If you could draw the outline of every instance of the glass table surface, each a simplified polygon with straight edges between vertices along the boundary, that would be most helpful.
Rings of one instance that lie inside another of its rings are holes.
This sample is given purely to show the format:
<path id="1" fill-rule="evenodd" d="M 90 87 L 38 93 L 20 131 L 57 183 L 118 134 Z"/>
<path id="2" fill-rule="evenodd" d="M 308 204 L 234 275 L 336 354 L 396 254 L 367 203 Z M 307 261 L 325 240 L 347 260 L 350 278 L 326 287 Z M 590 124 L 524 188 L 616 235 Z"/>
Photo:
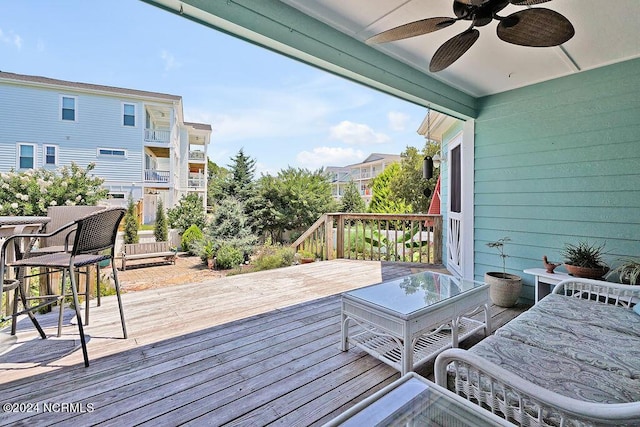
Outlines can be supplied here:
<path id="1" fill-rule="evenodd" d="M 404 315 L 410 314 L 448 299 L 460 294 L 485 286 L 483 282 L 457 278 L 453 276 L 431 272 L 422 272 L 347 292 L 343 295 L 364 301 Z"/>

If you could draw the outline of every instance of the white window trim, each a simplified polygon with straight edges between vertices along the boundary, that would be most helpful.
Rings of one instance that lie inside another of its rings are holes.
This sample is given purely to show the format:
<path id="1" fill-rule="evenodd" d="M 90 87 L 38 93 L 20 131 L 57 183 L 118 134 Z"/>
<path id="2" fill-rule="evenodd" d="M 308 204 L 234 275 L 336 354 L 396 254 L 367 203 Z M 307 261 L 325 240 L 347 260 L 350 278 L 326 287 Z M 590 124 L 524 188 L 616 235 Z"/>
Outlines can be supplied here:
<path id="1" fill-rule="evenodd" d="M 121 118 L 121 126 L 127 128 L 137 128 L 138 126 L 138 117 L 137 110 L 138 112 L 137 106 L 135 103 L 129 102 L 122 102 L 121 105 L 121 109 L 122 113 Z M 134 126 L 125 125 L 124 122 L 125 111 L 125 107 L 126 105 L 130 105 L 134 107 Z"/>
<path id="2" fill-rule="evenodd" d="M 49 166 L 58 166 L 59 156 L 59 147 L 58 145 L 50 144 L 43 144 L 42 155 L 42 165 L 46 167 Z M 47 148 L 52 146 L 55 150 L 55 156 L 54 163 L 49 165 L 46 161 L 47 155 Z"/>
<path id="3" fill-rule="evenodd" d="M 126 149 L 118 148 L 98 147 L 96 151 L 96 155 L 97 157 L 118 158 L 126 158 L 128 157 L 128 153 Z M 121 151 L 125 154 L 121 156 L 119 155 L 115 155 L 111 154 L 101 153 L 101 150 L 117 151 Z"/>
<path id="4" fill-rule="evenodd" d="M 16 144 L 16 170 L 29 170 L 38 168 L 37 163 L 37 145 L 34 143 L 30 143 L 20 142 Z M 20 165 L 20 147 L 22 146 L 32 146 L 33 148 L 33 167 L 31 168 L 21 168 Z"/>
<path id="5" fill-rule="evenodd" d="M 60 121 L 65 122 L 78 122 L 79 115 L 78 100 L 78 96 L 61 94 L 59 100 L 59 117 Z M 63 99 L 66 98 L 73 98 L 74 100 L 74 120 L 71 120 L 63 119 Z"/>

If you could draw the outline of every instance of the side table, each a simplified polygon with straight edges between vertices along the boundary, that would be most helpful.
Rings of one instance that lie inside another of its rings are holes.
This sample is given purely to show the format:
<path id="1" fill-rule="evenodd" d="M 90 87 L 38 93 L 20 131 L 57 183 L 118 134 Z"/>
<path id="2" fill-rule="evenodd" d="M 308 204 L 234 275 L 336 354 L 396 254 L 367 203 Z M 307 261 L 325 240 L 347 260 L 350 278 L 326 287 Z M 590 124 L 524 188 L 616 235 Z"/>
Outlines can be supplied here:
<path id="1" fill-rule="evenodd" d="M 573 277 L 566 273 L 548 273 L 544 268 L 532 268 L 523 270 L 524 274 L 529 274 L 534 276 L 535 292 L 535 303 L 539 302 L 544 297 L 552 291 L 553 287 L 561 281 Z"/>

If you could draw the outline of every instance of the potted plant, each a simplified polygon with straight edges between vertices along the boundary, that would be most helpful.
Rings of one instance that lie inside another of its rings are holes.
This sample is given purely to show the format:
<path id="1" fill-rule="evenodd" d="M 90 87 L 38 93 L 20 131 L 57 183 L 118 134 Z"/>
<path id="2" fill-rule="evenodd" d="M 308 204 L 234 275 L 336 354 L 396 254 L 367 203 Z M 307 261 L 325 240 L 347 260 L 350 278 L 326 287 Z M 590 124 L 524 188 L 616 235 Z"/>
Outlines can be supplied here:
<path id="1" fill-rule="evenodd" d="M 640 259 L 627 258 L 625 259 L 619 259 L 620 264 L 618 265 L 608 273 L 606 277 L 608 278 L 612 275 L 617 275 L 619 282 L 632 285 L 640 285 Z"/>
<path id="2" fill-rule="evenodd" d="M 310 263 L 315 261 L 315 255 L 313 252 L 306 250 L 301 250 L 297 252 L 297 256 L 299 259 L 301 263 Z"/>
<path id="3" fill-rule="evenodd" d="M 512 274 L 506 272 L 506 259 L 508 256 L 505 252 L 505 243 L 510 241 L 510 237 L 504 237 L 496 241 L 487 243 L 488 247 L 496 249 L 502 261 L 502 272 L 486 272 L 484 278 L 485 282 L 490 285 L 490 297 L 494 304 L 503 307 L 511 307 L 515 305 L 520 295 L 522 287 L 522 280 L 520 276 Z"/>
<path id="4" fill-rule="evenodd" d="M 202 246 L 201 253 L 201 258 L 207 263 L 207 267 L 211 270 L 215 267 L 215 248 L 213 243 L 210 239 Z"/>
<path id="5" fill-rule="evenodd" d="M 596 279 L 602 278 L 609 270 L 609 268 L 602 258 L 604 254 L 604 250 L 605 244 L 599 245 L 593 244 L 583 241 L 575 245 L 567 243 L 561 253 L 564 259 L 564 265 L 571 276 L 578 277 Z"/>

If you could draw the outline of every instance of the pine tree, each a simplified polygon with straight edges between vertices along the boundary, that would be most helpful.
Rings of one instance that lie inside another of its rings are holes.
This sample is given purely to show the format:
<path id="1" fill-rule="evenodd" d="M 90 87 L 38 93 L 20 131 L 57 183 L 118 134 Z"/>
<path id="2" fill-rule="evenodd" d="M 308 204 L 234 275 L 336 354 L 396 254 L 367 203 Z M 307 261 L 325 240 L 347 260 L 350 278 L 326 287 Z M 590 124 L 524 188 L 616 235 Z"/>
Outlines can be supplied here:
<path id="1" fill-rule="evenodd" d="M 341 212 L 347 212 L 360 213 L 365 212 L 366 208 L 366 203 L 362 198 L 354 182 L 350 181 L 347 186 L 343 195 L 341 199 Z"/>
<path id="2" fill-rule="evenodd" d="M 232 164 L 228 165 L 229 169 L 229 173 L 223 187 L 223 191 L 226 196 L 235 198 L 241 202 L 245 202 L 255 194 L 254 185 L 255 166 L 256 160 L 249 157 L 244 154 L 243 149 L 240 149 L 236 156 L 232 160 Z"/>
<path id="3" fill-rule="evenodd" d="M 168 226 L 167 219 L 163 204 L 162 199 L 158 199 L 156 214 L 156 222 L 154 228 L 154 235 L 157 242 L 162 242 L 168 240 Z"/>
<path id="4" fill-rule="evenodd" d="M 130 194 L 128 202 L 127 210 L 124 217 L 124 243 L 127 244 L 134 243 L 138 243 L 139 239 L 138 232 L 139 227 L 137 219 L 136 210 L 134 202 L 132 197 Z"/>

